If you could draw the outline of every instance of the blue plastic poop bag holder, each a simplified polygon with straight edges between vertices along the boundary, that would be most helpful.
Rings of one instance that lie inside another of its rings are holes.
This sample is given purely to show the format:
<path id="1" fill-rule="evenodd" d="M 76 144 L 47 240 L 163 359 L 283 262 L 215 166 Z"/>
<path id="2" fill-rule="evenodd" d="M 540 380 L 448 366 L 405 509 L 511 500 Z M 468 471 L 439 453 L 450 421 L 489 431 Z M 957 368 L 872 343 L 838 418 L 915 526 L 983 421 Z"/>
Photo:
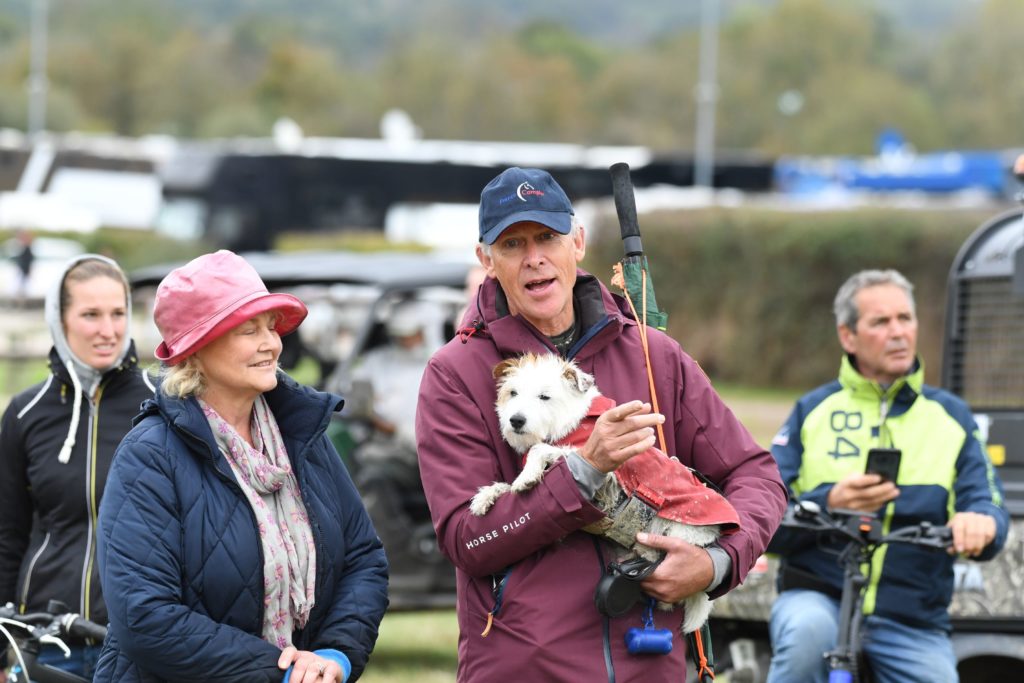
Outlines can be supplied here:
<path id="1" fill-rule="evenodd" d="M 337 650 L 331 649 L 318 649 L 313 653 L 325 659 L 333 660 L 339 664 L 343 672 L 342 682 L 347 681 L 351 672 L 351 664 L 347 656 L 343 653 Z M 290 678 L 293 668 L 289 667 L 285 673 L 282 683 L 290 683 Z"/>
<path id="2" fill-rule="evenodd" d="M 646 654 L 664 655 L 670 653 L 672 649 L 673 632 L 668 629 L 655 628 L 653 616 L 654 599 L 647 597 L 647 605 L 643 614 L 643 628 L 630 628 L 625 635 L 625 642 L 628 652 L 633 655 Z"/>

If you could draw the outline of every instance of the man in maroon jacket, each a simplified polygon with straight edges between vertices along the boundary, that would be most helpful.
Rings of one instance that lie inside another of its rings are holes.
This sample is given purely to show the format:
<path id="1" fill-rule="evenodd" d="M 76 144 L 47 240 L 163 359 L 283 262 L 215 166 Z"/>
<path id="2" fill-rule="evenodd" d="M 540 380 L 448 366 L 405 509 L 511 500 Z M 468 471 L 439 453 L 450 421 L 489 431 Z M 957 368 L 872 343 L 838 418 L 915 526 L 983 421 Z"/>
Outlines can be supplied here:
<path id="1" fill-rule="evenodd" d="M 719 398 L 696 363 L 670 337 L 649 329 L 650 358 L 661 414 L 651 410 L 646 367 L 637 324 L 625 302 L 577 266 L 585 254 L 584 233 L 562 188 L 544 170 L 509 168 L 488 184 L 481 194 L 479 259 L 488 275 L 464 317 L 460 334 L 434 355 L 422 380 L 416 424 L 420 469 L 441 549 L 458 569 L 459 681 L 682 681 L 685 676 L 685 645 L 678 632 L 682 614 L 655 612 L 655 627 L 673 630 L 675 645 L 667 655 L 630 655 L 623 639 L 628 629 L 642 627 L 642 602 L 620 618 L 603 617 L 594 605 L 595 588 L 616 552 L 615 546 L 580 530 L 605 516 L 591 501 L 605 474 L 655 444 L 655 426 L 663 424 L 669 453 L 713 480 L 739 513 L 741 529 L 706 550 L 672 538 L 641 534 L 637 539 L 668 554 L 641 586 L 648 595 L 671 604 L 702 590 L 715 598 L 739 584 L 771 538 L 785 509 L 786 494 L 773 458 L 757 444 Z M 576 452 L 550 469 L 539 486 L 523 494 L 502 496 L 485 516 L 472 516 L 468 504 L 478 488 L 494 481 L 512 481 L 519 471 L 520 456 L 502 440 L 494 406 L 497 395 L 491 369 L 501 360 L 528 352 L 562 354 L 594 376 L 601 391 L 619 404 L 599 418 L 590 439 Z"/>

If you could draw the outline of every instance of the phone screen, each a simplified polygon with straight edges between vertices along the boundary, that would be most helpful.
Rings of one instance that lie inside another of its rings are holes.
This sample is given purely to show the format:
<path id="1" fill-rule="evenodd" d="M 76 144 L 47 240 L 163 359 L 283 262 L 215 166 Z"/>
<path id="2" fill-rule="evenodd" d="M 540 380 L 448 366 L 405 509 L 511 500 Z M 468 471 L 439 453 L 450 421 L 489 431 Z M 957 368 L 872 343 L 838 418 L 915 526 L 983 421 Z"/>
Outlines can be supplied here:
<path id="1" fill-rule="evenodd" d="M 901 457 L 901 453 L 900 449 L 892 448 L 873 448 L 868 451 L 865 473 L 879 473 L 884 479 L 895 483 L 897 479 Z"/>

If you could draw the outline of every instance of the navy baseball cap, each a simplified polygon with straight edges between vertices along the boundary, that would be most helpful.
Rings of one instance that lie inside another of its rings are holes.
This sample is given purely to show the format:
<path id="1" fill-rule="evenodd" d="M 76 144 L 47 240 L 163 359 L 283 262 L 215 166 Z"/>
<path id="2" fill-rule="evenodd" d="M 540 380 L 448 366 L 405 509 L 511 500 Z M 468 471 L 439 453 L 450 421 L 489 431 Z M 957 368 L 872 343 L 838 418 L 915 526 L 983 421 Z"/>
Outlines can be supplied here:
<path id="1" fill-rule="evenodd" d="M 493 244 L 505 229 L 516 223 L 529 221 L 542 224 L 563 235 L 570 234 L 574 212 L 566 194 L 548 172 L 538 169 L 512 167 L 504 171 L 490 182 L 482 191 L 479 212 L 480 241 L 486 244 Z"/>

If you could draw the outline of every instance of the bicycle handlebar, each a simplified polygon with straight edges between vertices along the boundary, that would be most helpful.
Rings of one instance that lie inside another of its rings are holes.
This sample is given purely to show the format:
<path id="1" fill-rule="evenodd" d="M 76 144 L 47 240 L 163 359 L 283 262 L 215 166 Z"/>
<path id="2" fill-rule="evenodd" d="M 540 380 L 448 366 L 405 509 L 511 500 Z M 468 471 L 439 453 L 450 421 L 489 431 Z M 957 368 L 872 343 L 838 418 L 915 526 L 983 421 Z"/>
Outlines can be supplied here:
<path id="1" fill-rule="evenodd" d="M 842 509 L 823 510 L 819 504 L 809 501 L 799 501 L 787 509 L 781 526 L 845 541 L 845 548 L 839 555 L 844 574 L 840 603 L 836 647 L 825 653 L 829 666 L 829 681 L 848 682 L 859 679 L 856 658 L 860 645 L 860 626 L 863 592 L 867 577 L 861 567 L 862 563 L 870 563 L 873 554 L 884 544 L 899 543 L 940 550 L 950 547 L 952 540 L 952 530 L 945 526 L 938 526 L 926 521 L 896 529 L 887 533 L 882 533 L 882 524 L 874 513 Z"/>
<path id="2" fill-rule="evenodd" d="M 107 632 L 106 627 L 77 615 L 67 615 L 63 624 L 64 631 L 70 636 L 85 639 L 90 639 L 101 642 L 105 639 Z"/>
<path id="3" fill-rule="evenodd" d="M 20 614 L 11 602 L 4 606 L 0 606 L 0 619 L 3 623 L 18 627 L 26 633 L 29 638 L 38 640 L 45 636 L 58 637 L 69 636 L 77 638 L 101 641 L 105 638 L 107 631 L 105 626 L 91 621 L 75 613 L 59 613 L 41 612 Z"/>
<path id="4" fill-rule="evenodd" d="M 952 543 L 952 528 L 945 526 L 936 526 L 928 522 L 922 522 L 917 525 L 900 528 L 883 536 L 881 543 L 903 543 L 944 550 L 950 547 Z"/>
<path id="5" fill-rule="evenodd" d="M 952 530 L 945 526 L 938 526 L 926 521 L 913 525 L 899 528 L 883 535 L 878 517 L 873 513 L 842 509 L 822 510 L 818 504 L 810 501 L 799 501 L 788 509 L 781 525 L 793 529 L 835 535 L 863 546 L 897 543 L 940 549 L 947 549 L 952 543 Z"/>

